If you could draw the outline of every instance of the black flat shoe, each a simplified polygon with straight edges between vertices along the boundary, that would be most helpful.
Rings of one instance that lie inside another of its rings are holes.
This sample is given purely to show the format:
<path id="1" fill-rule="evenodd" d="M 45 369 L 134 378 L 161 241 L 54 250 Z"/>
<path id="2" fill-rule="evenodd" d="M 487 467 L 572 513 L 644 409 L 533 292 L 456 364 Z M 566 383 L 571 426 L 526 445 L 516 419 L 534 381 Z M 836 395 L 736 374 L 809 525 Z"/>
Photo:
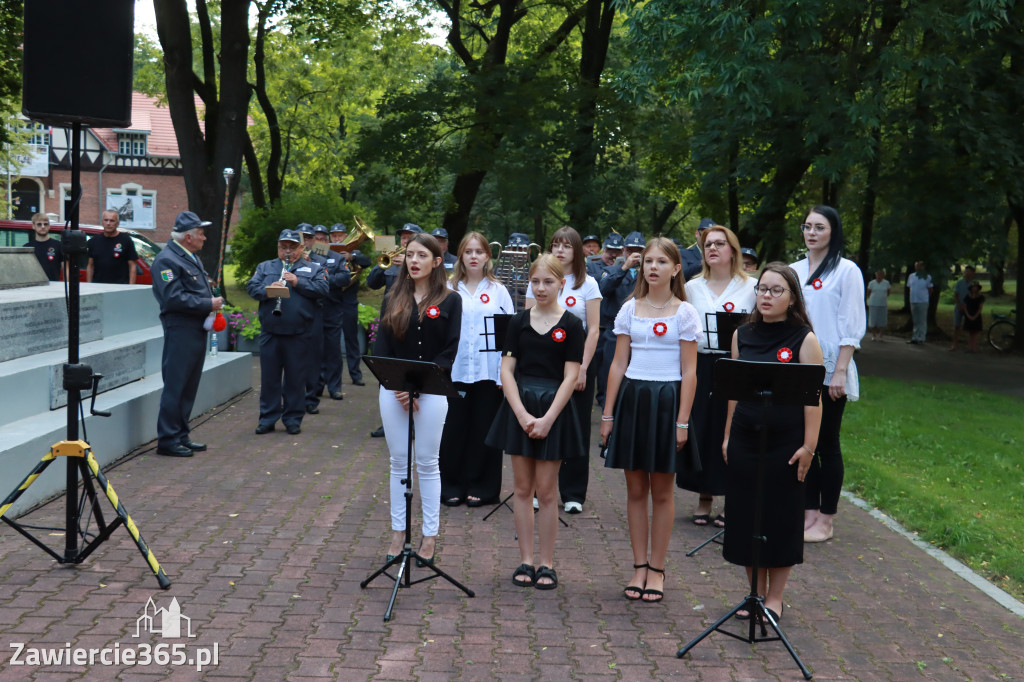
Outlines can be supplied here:
<path id="1" fill-rule="evenodd" d="M 373 438 L 381 438 L 385 435 L 383 426 L 381 426 L 369 434 Z"/>
<path id="2" fill-rule="evenodd" d="M 479 498 L 475 498 L 467 497 L 466 502 L 467 507 L 480 507 L 484 505 L 483 500 Z"/>
<path id="3" fill-rule="evenodd" d="M 419 558 L 419 556 L 416 560 L 416 565 L 419 567 L 423 567 L 430 566 L 434 565 L 436 557 L 424 558 Z"/>
<path id="4" fill-rule="evenodd" d="M 536 572 L 533 566 L 523 563 L 514 572 L 512 578 L 512 582 L 519 587 L 533 587 L 536 579 Z M 516 579 L 524 575 L 529 580 L 518 580 Z"/>
<path id="5" fill-rule="evenodd" d="M 314 406 L 310 405 L 305 408 L 305 412 L 308 414 L 314 415 L 319 414 L 319 410 L 317 406 Z"/>
<path id="6" fill-rule="evenodd" d="M 184 445 L 179 444 L 169 447 L 159 447 L 156 449 L 156 453 L 163 456 L 184 458 L 185 457 L 193 457 L 193 451 Z"/>
<path id="7" fill-rule="evenodd" d="M 365 386 L 365 382 L 361 379 L 355 379 L 351 382 L 356 386 Z"/>
<path id="8" fill-rule="evenodd" d="M 184 447 L 186 447 L 195 452 L 207 451 L 207 445 L 203 443 L 196 442 L 189 440 L 181 443 Z"/>
<path id="9" fill-rule="evenodd" d="M 332 392 L 330 395 L 331 399 L 336 400 L 343 400 L 344 398 L 344 394 L 340 391 L 336 392 Z"/>
<path id="10" fill-rule="evenodd" d="M 262 435 L 271 432 L 275 430 L 275 424 L 258 424 L 254 432 L 258 435 Z"/>
<path id="11" fill-rule="evenodd" d="M 457 507 L 463 504 L 463 499 L 459 497 L 450 497 L 448 498 L 442 499 L 442 503 L 446 506 L 451 507 Z"/>
<path id="12" fill-rule="evenodd" d="M 301 431 L 301 427 L 297 425 L 290 425 L 286 427 L 286 429 L 288 434 L 295 435 L 299 434 Z"/>

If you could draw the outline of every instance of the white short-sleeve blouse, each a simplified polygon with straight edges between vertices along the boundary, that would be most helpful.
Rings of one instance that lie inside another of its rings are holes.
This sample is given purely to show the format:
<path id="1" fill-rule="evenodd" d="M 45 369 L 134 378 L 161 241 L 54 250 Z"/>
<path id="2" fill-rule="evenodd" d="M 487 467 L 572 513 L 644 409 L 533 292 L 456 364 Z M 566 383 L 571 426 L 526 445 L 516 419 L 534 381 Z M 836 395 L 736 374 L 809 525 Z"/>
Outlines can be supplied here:
<path id="1" fill-rule="evenodd" d="M 696 310 L 688 302 L 682 302 L 674 315 L 666 317 L 648 318 L 635 316 L 635 299 L 630 298 L 622 307 L 616 317 L 613 328 L 615 335 L 628 335 L 630 339 L 631 357 L 625 374 L 629 379 L 653 381 L 678 381 L 682 378 L 680 362 L 680 341 L 694 341 L 699 344 L 704 336 Z"/>

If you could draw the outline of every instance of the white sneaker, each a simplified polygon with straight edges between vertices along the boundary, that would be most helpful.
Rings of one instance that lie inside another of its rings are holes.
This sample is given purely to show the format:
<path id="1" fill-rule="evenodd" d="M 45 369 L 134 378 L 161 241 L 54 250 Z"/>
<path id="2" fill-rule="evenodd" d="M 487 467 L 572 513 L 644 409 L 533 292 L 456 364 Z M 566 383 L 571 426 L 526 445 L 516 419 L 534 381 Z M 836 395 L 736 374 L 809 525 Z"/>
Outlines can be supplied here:
<path id="1" fill-rule="evenodd" d="M 539 502 L 538 498 L 534 497 L 533 500 L 533 508 L 535 511 L 539 510 Z"/>
<path id="2" fill-rule="evenodd" d="M 571 514 L 578 514 L 583 511 L 582 504 L 575 501 L 565 502 L 564 509 L 565 512 Z"/>

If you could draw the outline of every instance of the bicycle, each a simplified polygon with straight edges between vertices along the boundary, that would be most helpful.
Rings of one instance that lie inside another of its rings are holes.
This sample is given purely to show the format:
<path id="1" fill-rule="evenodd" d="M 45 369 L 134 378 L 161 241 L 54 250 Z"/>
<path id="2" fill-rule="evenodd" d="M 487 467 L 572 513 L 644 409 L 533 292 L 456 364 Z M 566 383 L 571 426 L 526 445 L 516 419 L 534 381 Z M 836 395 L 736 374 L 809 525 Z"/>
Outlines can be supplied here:
<path id="1" fill-rule="evenodd" d="M 1015 321 L 1016 309 L 1012 309 L 1007 315 L 993 314 L 994 322 L 988 327 L 987 336 L 989 342 L 992 347 L 1001 352 L 1005 352 L 1011 350 L 1014 345 L 1016 330 L 1016 323 Z"/>

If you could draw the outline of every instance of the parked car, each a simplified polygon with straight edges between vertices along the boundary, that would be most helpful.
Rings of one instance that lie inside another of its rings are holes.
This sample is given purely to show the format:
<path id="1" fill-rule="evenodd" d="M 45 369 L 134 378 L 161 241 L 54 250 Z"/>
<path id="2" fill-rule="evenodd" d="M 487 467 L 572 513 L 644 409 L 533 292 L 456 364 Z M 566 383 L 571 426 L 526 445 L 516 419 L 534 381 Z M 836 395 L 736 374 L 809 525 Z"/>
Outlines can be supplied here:
<path id="1" fill-rule="evenodd" d="M 128 234 L 132 239 L 138 256 L 136 284 L 152 284 L 151 267 L 154 258 L 162 248 L 138 231 L 119 228 L 119 231 Z M 21 247 L 34 238 L 34 230 L 30 221 L 20 221 L 0 220 L 0 247 Z M 102 234 L 103 230 L 101 226 L 93 225 L 80 225 L 80 229 L 89 236 Z M 50 232 L 53 238 L 60 240 L 60 233 L 64 229 L 62 225 L 52 224 Z M 84 263 L 81 268 L 81 282 L 86 280 L 86 271 Z"/>

